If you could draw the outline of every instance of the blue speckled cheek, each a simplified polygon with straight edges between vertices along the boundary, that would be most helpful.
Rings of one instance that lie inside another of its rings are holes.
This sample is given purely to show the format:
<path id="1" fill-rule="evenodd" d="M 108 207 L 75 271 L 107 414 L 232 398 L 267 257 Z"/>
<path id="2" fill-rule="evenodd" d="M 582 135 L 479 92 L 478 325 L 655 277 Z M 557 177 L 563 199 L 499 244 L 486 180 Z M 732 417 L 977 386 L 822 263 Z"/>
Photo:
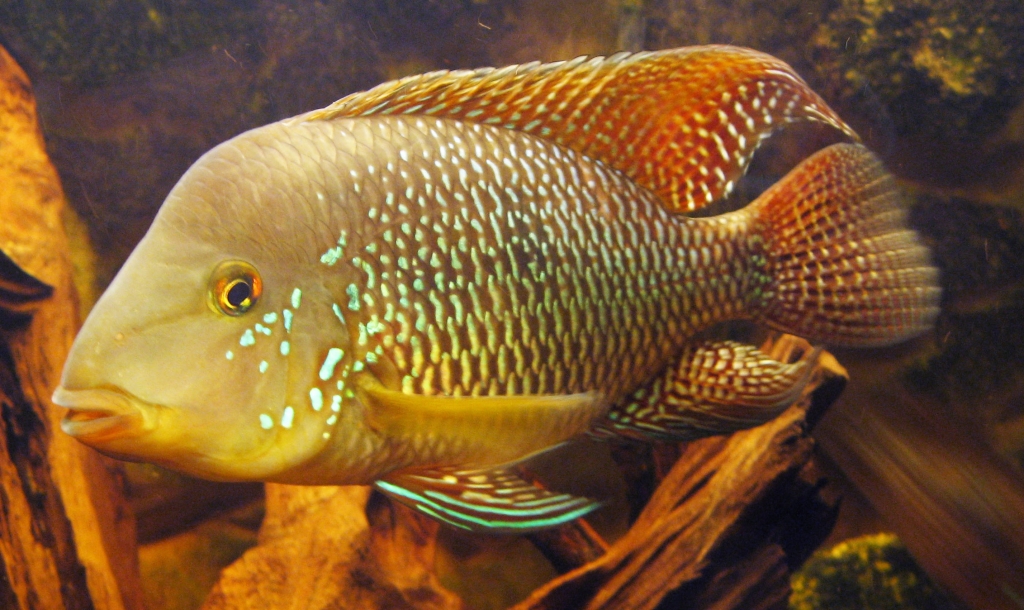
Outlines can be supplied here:
<path id="1" fill-rule="evenodd" d="M 258 407 L 254 422 L 261 430 L 272 430 L 278 427 L 289 429 L 295 423 L 296 410 L 288 405 L 281 406 L 271 396 L 276 393 L 268 389 L 268 384 L 272 386 L 270 377 L 287 374 L 288 358 L 290 351 L 292 322 L 295 314 L 293 309 L 301 304 L 301 290 L 295 288 L 287 302 L 289 306 L 252 316 L 248 325 L 236 333 L 237 339 L 234 345 L 223 354 L 235 369 L 229 377 L 251 385 L 255 391 L 263 390 L 263 396 L 257 395 L 255 399 Z"/>
<path id="2" fill-rule="evenodd" d="M 343 403 L 355 397 L 350 382 L 350 374 L 362 370 L 365 342 L 357 338 L 356 345 L 325 344 L 321 347 L 316 376 L 310 379 L 310 404 L 314 411 L 323 412 L 325 429 L 322 433 L 322 439 L 329 439 L 337 422 Z M 363 305 L 359 298 L 358 288 L 351 284 L 345 288 L 345 298 L 330 303 L 331 317 L 323 322 L 332 328 L 324 335 L 351 338 L 352 330 L 351 323 L 356 323 L 356 316 L 350 321 L 346 316 L 360 311 Z M 320 258 L 320 263 L 327 268 L 327 273 L 338 273 L 345 267 L 336 265 L 345 260 L 349 240 L 347 230 L 341 230 L 335 245 L 325 251 Z M 361 190 L 357 180 L 353 191 L 358 194 Z M 351 169 L 352 179 L 358 178 L 358 173 Z M 365 332 L 365 324 L 359 323 L 359 327 Z"/>
<path id="3" fill-rule="evenodd" d="M 324 441 L 330 439 L 345 401 L 356 396 L 349 385 L 349 376 L 353 371 L 349 329 L 343 312 L 348 310 L 344 303 L 336 303 L 310 274 L 293 278 L 293 283 L 283 285 L 282 308 L 264 313 L 258 325 L 271 331 L 266 334 L 253 326 L 240 332 L 238 352 L 252 339 L 265 347 L 266 357 L 257 364 L 258 375 L 268 375 L 277 372 L 286 376 L 287 386 L 280 401 L 263 404 L 254 414 L 254 422 L 264 431 L 293 431 L 292 435 L 282 436 L 278 442 L 295 442 L 299 439 L 319 438 Z M 333 264 L 332 256 L 326 256 L 320 264 L 328 267 Z M 342 253 L 346 245 L 343 234 L 336 246 Z M 314 289 L 304 288 L 304 280 Z M 237 354 L 229 357 L 239 359 Z"/>

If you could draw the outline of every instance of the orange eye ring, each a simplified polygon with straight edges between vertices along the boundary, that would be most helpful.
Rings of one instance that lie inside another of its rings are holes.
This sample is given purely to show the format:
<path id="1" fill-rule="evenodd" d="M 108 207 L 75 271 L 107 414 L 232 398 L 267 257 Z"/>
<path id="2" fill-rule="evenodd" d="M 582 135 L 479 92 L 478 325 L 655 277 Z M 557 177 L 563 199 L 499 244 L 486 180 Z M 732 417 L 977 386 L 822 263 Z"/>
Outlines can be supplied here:
<path id="1" fill-rule="evenodd" d="M 231 316 L 239 316 L 244 314 L 252 308 L 258 301 L 262 293 L 262 280 L 259 273 L 253 265 L 242 261 L 224 261 L 217 266 L 211 276 L 209 287 L 209 301 L 212 309 L 220 313 Z"/>

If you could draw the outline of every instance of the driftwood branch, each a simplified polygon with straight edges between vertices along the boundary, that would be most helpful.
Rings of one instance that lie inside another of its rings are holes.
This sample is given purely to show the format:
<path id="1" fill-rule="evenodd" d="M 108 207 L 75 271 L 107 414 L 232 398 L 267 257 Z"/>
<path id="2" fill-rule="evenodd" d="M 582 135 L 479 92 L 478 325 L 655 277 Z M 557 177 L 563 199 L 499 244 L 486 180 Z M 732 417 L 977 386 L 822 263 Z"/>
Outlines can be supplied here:
<path id="1" fill-rule="evenodd" d="M 640 609 L 662 607 L 735 609 L 785 608 L 789 590 L 788 579 L 791 568 L 800 564 L 831 530 L 837 510 L 818 496 L 820 484 L 806 473 L 813 446 L 808 427 L 837 396 L 845 383 L 845 371 L 826 354 L 806 397 L 776 419 L 760 427 L 724 437 L 715 437 L 689 443 L 628 533 L 598 559 L 556 579 L 536 591 L 516 609 L 595 608 Z M 777 359 L 798 346 L 798 341 L 787 337 L 772 350 Z"/>
<path id="2" fill-rule="evenodd" d="M 365 609 L 392 608 L 457 609 L 463 606 L 455 595 L 442 588 L 433 572 L 433 560 L 438 524 L 388 500 L 366 487 L 301 487 L 267 484 L 267 515 L 260 532 L 259 544 L 226 569 L 204 605 L 204 609 L 327 608 Z"/>
<path id="3" fill-rule="evenodd" d="M 49 400 L 77 326 L 77 301 L 72 283 L 69 247 L 61 224 L 65 203 L 55 170 L 47 158 L 27 77 L 0 47 L 0 253 L 0 505 L 0 608 L 138 608 L 142 606 L 134 539 L 134 522 L 123 498 L 112 463 L 59 432 L 59 413 Z"/>
<path id="4" fill-rule="evenodd" d="M 598 559 L 607 551 L 608 545 L 585 519 L 579 519 L 562 527 L 536 532 L 526 536 L 536 546 L 559 573 L 565 573 Z"/>

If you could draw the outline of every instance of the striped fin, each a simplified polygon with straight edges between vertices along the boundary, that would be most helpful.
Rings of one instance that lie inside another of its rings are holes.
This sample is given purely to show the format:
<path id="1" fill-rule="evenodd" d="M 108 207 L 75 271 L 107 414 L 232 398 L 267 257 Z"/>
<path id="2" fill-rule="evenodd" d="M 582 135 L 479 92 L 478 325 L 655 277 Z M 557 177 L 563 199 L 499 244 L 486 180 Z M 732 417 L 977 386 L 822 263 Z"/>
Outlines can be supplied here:
<path id="1" fill-rule="evenodd" d="M 623 404 L 611 409 L 607 421 L 600 424 L 597 436 L 607 436 L 607 432 L 647 440 L 685 440 L 719 434 L 724 434 L 761 425 L 775 417 L 798 399 L 809 380 L 821 351 L 820 347 L 806 353 L 799 361 L 792 363 L 778 362 L 752 346 L 730 341 L 709 341 L 689 346 L 684 350 L 678 365 L 669 369 L 660 377 L 636 392 Z"/>
<path id="2" fill-rule="evenodd" d="M 858 347 L 891 345 L 930 330 L 938 314 L 940 293 L 937 269 L 931 265 L 929 252 L 906 222 L 906 211 L 898 186 L 877 157 L 861 145 L 837 143 L 813 155 L 739 213 L 751 215 L 755 241 L 762 241 L 764 253 L 752 258 L 758 266 L 751 279 L 751 305 L 755 317 L 778 330 L 819 342 Z"/>
<path id="3" fill-rule="evenodd" d="M 484 533 L 509 533 L 520 534 L 558 526 L 587 514 L 599 507 L 600 503 L 590 499 L 546 490 L 524 481 L 509 468 L 466 470 L 455 468 L 436 468 L 432 469 L 393 473 L 375 483 L 375 487 L 392 498 L 422 513 L 460 529 Z"/>
<path id="4" fill-rule="evenodd" d="M 368 91 L 352 94 L 321 110 L 302 115 L 299 120 L 324 120 L 380 114 L 420 115 L 497 125 L 545 138 L 611 165 L 658 195 L 675 211 L 695 211 L 728 194 L 747 168 L 756 147 L 774 130 L 791 121 L 817 121 L 834 127 L 856 140 L 857 136 L 785 62 L 757 51 L 729 46 L 701 46 L 631 54 L 627 53 L 543 64 L 537 62 L 500 68 L 434 72 L 384 83 Z"/>

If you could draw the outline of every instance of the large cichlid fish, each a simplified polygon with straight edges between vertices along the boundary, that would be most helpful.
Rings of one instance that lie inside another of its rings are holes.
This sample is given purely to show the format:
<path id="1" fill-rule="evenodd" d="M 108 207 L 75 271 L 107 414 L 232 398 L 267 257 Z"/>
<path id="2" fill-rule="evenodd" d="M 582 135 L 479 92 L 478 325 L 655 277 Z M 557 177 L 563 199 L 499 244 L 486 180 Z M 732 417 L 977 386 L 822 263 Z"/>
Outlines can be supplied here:
<path id="1" fill-rule="evenodd" d="M 525 531 L 557 525 L 593 510 L 592 500 L 539 489 L 515 475 L 515 462 L 586 432 L 646 438 L 689 438 L 758 425 L 790 405 L 806 384 L 816 351 L 793 363 L 775 362 L 748 344 L 694 339 L 699 332 L 723 321 L 745 318 L 822 343 L 863 347 L 895 343 L 930 329 L 937 312 L 937 274 L 915 233 L 907 228 L 894 180 L 861 144 L 838 144 L 815 154 L 743 210 L 705 219 L 682 216 L 728 194 L 762 138 L 784 123 L 811 119 L 853 133 L 784 63 L 760 53 L 728 47 L 704 47 L 491 70 L 432 73 L 382 85 L 318 111 L 246 132 L 204 154 L 171 191 L 148 232 L 89 316 L 71 351 L 54 402 L 68 408 L 63 431 L 111 456 L 150 461 L 206 478 L 314 484 L 369 484 L 437 519 L 474 531 Z"/>

